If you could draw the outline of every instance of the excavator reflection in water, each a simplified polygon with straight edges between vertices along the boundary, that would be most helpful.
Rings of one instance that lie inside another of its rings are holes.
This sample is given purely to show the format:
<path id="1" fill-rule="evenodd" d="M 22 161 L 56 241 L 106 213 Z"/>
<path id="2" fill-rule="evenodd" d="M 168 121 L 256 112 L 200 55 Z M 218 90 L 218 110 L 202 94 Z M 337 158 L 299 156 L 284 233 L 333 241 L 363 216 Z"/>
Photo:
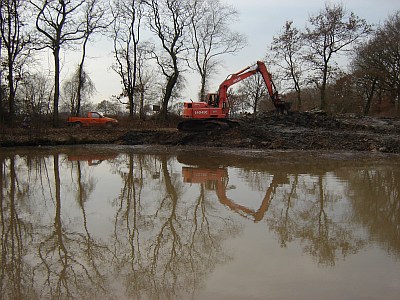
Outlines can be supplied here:
<path id="1" fill-rule="evenodd" d="M 182 167 L 182 174 L 184 183 L 201 184 L 205 184 L 210 189 L 216 191 L 216 194 L 220 203 L 228 207 L 228 208 L 244 217 L 251 219 L 255 222 L 258 222 L 262 220 L 269 207 L 278 186 L 282 184 L 288 183 L 288 179 L 286 175 L 282 175 L 274 176 L 267 190 L 259 208 L 257 210 L 251 209 L 243 205 L 238 204 L 232 200 L 227 196 L 227 192 L 229 179 L 227 168 L 211 168 L 189 167 Z"/>

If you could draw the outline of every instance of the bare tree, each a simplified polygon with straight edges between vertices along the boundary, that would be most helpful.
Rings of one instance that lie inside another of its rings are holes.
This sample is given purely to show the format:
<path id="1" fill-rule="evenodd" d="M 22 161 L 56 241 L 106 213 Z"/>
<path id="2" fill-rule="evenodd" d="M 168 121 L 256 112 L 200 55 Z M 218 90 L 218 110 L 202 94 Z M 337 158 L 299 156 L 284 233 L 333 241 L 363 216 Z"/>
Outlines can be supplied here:
<path id="1" fill-rule="evenodd" d="M 306 27 L 305 38 L 309 44 L 308 55 L 308 59 L 315 71 L 315 81 L 320 91 L 320 109 L 327 109 L 326 96 L 326 90 L 328 81 L 334 70 L 334 57 L 339 54 L 350 50 L 349 47 L 365 36 L 371 31 L 370 27 L 365 20 L 358 17 L 353 13 L 348 14 L 341 3 L 332 5 L 326 3 L 324 8 L 316 15 L 309 17 L 310 27 Z"/>
<path id="2" fill-rule="evenodd" d="M 101 112 L 105 114 L 106 115 L 111 115 L 116 116 L 121 114 L 122 113 L 121 108 L 119 103 L 115 101 L 104 100 L 102 101 L 96 105 L 96 110 Z"/>
<path id="3" fill-rule="evenodd" d="M 22 79 L 22 70 L 25 65 L 26 61 L 29 57 L 30 50 L 28 46 L 31 41 L 30 36 L 25 29 L 25 25 L 28 25 L 24 22 L 27 12 L 27 2 L 20 0 L 0 0 L 0 26 L 1 34 L 0 49 L 5 48 L 6 52 L 6 75 L 8 86 L 8 111 L 10 124 L 12 124 L 15 113 L 15 99 L 18 82 Z M 4 104 L 0 101 L 0 107 Z"/>
<path id="4" fill-rule="evenodd" d="M 114 48 L 114 54 L 116 61 L 112 68 L 120 76 L 123 86 L 123 90 L 122 95 L 128 98 L 129 115 L 133 119 L 135 111 L 135 106 L 134 99 L 136 86 L 138 67 L 138 50 L 140 38 L 142 14 L 143 12 L 142 1 L 115 0 L 114 3 L 112 36 Z"/>
<path id="5" fill-rule="evenodd" d="M 180 82 L 180 74 L 182 70 L 182 63 L 186 61 L 186 56 L 189 49 L 189 35 L 191 16 L 193 12 L 192 6 L 192 1 L 182 0 L 152 0 L 147 2 L 149 10 L 148 19 L 150 29 L 158 38 L 161 45 L 161 50 L 153 52 L 158 65 L 165 80 L 165 86 L 163 90 L 163 97 L 161 105 L 160 117 L 161 121 L 165 121 L 167 117 L 168 106 L 170 101 L 173 97 Z"/>
<path id="6" fill-rule="evenodd" d="M 87 72 L 83 69 L 81 64 L 80 64 L 70 78 L 66 80 L 63 84 L 63 94 L 65 98 L 64 103 L 71 115 L 79 115 L 78 110 L 84 102 L 88 101 L 90 97 L 95 91 L 95 87 L 93 82 Z"/>
<path id="7" fill-rule="evenodd" d="M 233 8 L 220 2 L 219 0 L 195 0 L 193 3 L 193 14 L 191 18 L 192 42 L 195 60 L 195 69 L 200 75 L 201 79 L 201 83 L 199 95 L 200 100 L 204 99 L 207 87 L 207 83 L 222 61 L 218 58 L 223 55 L 235 53 L 243 48 L 246 44 L 246 38 L 241 34 L 232 30 L 229 25 L 237 19 L 238 12 Z"/>
<path id="8" fill-rule="evenodd" d="M 86 2 L 85 0 L 49 0 L 45 1 L 37 0 L 30 0 L 37 12 L 36 19 L 36 27 L 42 37 L 41 43 L 42 47 L 51 49 L 54 57 L 54 88 L 53 111 L 53 126 L 58 127 L 58 111 L 60 92 L 60 51 L 62 47 L 69 45 L 82 39 L 86 33 L 84 19 L 81 14 L 82 10 Z"/>
<path id="9" fill-rule="evenodd" d="M 396 13 L 388 17 L 383 26 L 378 31 L 375 38 L 376 42 L 380 45 L 382 51 L 383 59 L 381 60 L 380 69 L 386 76 L 383 77 L 383 87 L 391 97 L 398 111 L 400 110 L 400 50 L 399 46 L 400 34 L 400 11 L 397 11 Z"/>
<path id="10" fill-rule="evenodd" d="M 363 100 L 363 115 L 369 115 L 374 97 L 380 83 L 379 79 L 383 77 L 382 71 L 379 67 L 381 64 L 383 57 L 383 53 L 381 47 L 376 43 L 371 40 L 357 48 L 355 55 L 351 63 L 352 71 L 353 75 L 354 75 L 358 93 Z"/>
<path id="11" fill-rule="evenodd" d="M 18 90 L 17 94 L 17 98 L 19 102 L 18 106 L 20 107 L 21 113 L 26 113 L 30 115 L 34 118 L 45 115 L 51 113 L 51 106 L 52 84 L 48 77 L 43 74 L 37 73 L 32 74 L 25 74 L 21 82 L 20 88 Z"/>
<path id="12" fill-rule="evenodd" d="M 363 110 L 364 114 L 369 114 L 376 95 L 386 96 L 398 107 L 400 96 L 400 51 L 398 46 L 398 42 L 400 38 L 400 12 L 397 12 L 393 15 L 388 17 L 384 24 L 376 31 L 370 40 L 358 47 L 351 63 L 353 74 L 357 83 L 357 91 L 361 96 L 364 101 L 364 105 Z"/>
<path id="13" fill-rule="evenodd" d="M 149 67 L 148 61 L 150 57 L 149 45 L 146 43 L 138 48 L 137 59 L 138 66 L 137 73 L 137 81 L 135 93 L 139 99 L 139 118 L 144 121 L 145 117 L 145 110 L 146 106 L 145 99 L 146 94 L 147 99 L 151 98 L 152 87 L 155 81 L 153 69 Z"/>
<path id="14" fill-rule="evenodd" d="M 244 80 L 240 85 L 238 93 L 243 97 L 242 102 L 245 103 L 252 108 L 254 114 L 256 114 L 260 101 L 265 98 L 269 96 L 268 91 L 263 78 L 260 73 L 256 73 L 255 76 L 250 77 Z"/>
<path id="15" fill-rule="evenodd" d="M 76 115 L 80 114 L 81 103 L 82 99 L 82 90 L 86 87 L 84 87 L 87 76 L 84 72 L 84 64 L 86 56 L 86 47 L 89 40 L 92 35 L 99 31 L 103 30 L 108 27 L 110 23 L 107 17 L 107 13 L 108 7 L 102 0 L 91 0 L 87 2 L 85 9 L 85 30 L 83 39 L 81 60 L 79 64 L 78 71 L 78 83 L 77 94 Z"/>
<path id="16" fill-rule="evenodd" d="M 294 26 L 292 21 L 287 21 L 282 32 L 278 36 L 273 38 L 271 49 L 273 50 L 274 60 L 279 67 L 282 74 L 283 80 L 292 82 L 294 91 L 296 92 L 297 98 L 297 109 L 301 111 L 302 105 L 301 91 L 302 87 L 302 77 L 304 73 L 304 67 L 305 61 L 303 53 L 304 47 L 304 42 L 302 33 Z"/>

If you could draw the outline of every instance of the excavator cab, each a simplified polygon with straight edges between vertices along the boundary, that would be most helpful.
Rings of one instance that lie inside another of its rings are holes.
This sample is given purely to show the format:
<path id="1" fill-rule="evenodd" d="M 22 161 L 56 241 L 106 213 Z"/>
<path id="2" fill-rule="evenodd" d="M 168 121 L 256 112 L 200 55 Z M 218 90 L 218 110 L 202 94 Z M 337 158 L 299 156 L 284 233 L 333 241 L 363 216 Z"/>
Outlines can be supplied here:
<path id="1" fill-rule="evenodd" d="M 209 107 L 218 107 L 219 105 L 219 98 L 218 94 L 214 93 L 209 93 L 207 96 L 207 103 Z"/>

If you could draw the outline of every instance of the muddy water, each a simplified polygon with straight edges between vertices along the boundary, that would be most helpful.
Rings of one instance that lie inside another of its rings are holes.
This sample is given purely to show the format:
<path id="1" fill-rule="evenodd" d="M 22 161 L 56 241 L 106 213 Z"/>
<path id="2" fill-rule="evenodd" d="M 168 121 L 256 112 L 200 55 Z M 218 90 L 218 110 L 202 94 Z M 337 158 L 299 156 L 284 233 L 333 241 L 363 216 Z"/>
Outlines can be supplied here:
<path id="1" fill-rule="evenodd" d="M 377 154 L 250 151 L 86 146 L 86 147 L 0 149 L 1 203 L 1 299 L 282 299 L 398 299 L 400 289 L 400 157 Z"/>

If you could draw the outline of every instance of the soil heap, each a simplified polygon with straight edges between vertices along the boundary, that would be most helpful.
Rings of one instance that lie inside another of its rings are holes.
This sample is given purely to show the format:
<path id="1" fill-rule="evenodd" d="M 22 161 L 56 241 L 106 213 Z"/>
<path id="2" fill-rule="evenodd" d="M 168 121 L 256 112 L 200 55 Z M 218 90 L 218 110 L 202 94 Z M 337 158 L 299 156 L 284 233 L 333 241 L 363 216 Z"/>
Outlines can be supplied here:
<path id="1" fill-rule="evenodd" d="M 390 118 L 363 117 L 348 115 L 340 115 L 332 116 L 320 111 L 313 111 L 309 112 L 294 112 L 288 115 L 280 115 L 272 112 L 260 114 L 256 116 L 246 116 L 236 119 L 240 125 L 226 130 L 218 130 L 198 132 L 177 131 L 176 127 L 170 128 L 156 128 L 141 124 L 141 128 L 130 123 L 130 127 L 108 128 L 43 128 L 39 129 L 29 128 L 0 128 L 0 146 L 4 147 L 88 144 L 156 145 L 216 147 L 287 150 L 337 150 L 360 151 L 372 151 L 392 153 L 400 153 L 400 119 Z"/>
<path id="2" fill-rule="evenodd" d="M 239 119 L 240 126 L 226 130 L 220 130 L 201 132 L 184 132 L 172 131 L 168 132 L 158 131 L 131 131 L 120 137 L 120 144 L 144 144 L 185 145 L 215 147 L 236 147 L 240 148 L 312 150 L 339 150 L 362 151 L 374 151 L 400 153 L 400 120 L 393 118 L 358 117 L 349 115 L 335 116 L 330 116 L 320 110 L 311 112 L 294 112 L 289 115 L 278 115 L 274 113 L 267 113 L 261 114 L 256 117 L 250 116 L 245 116 Z"/>

